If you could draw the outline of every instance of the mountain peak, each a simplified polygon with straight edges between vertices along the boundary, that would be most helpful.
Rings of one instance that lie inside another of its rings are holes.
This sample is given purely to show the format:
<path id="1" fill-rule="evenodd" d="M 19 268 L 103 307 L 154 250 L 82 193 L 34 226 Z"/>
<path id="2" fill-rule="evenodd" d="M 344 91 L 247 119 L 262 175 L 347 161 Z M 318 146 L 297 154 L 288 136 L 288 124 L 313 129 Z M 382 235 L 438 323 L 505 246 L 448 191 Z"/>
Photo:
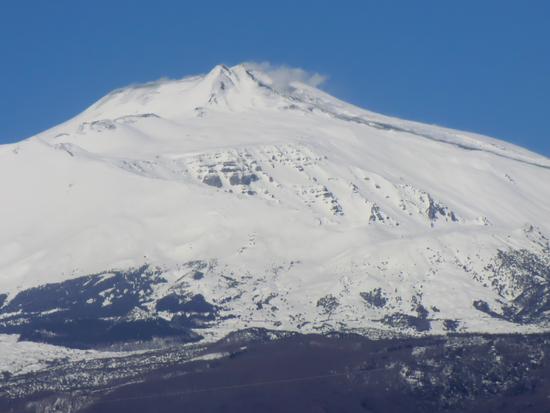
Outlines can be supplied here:
<path id="1" fill-rule="evenodd" d="M 280 96 L 254 77 L 244 64 L 229 67 L 220 63 L 207 73 L 203 75 L 187 77 L 176 80 L 164 80 L 131 86 L 113 91 L 94 104 L 82 114 L 88 120 L 111 119 L 123 116 L 145 113 L 154 113 L 162 117 L 172 118 L 195 112 L 196 108 L 207 107 L 233 111 L 260 107 L 273 106 L 273 100 L 281 100 Z"/>
<path id="2" fill-rule="evenodd" d="M 220 82 L 226 81 L 234 83 L 236 79 L 235 75 L 232 70 L 228 67 L 222 64 L 216 65 L 213 69 L 204 76 L 204 81 L 222 81 Z"/>
<path id="3" fill-rule="evenodd" d="M 235 87 L 239 80 L 238 78 L 232 70 L 223 64 L 215 66 L 204 78 L 203 82 L 210 86 L 210 95 L 208 99 L 208 104 L 219 103 L 222 98 L 223 99 L 227 91 Z M 226 105 L 227 101 L 225 101 Z"/>
<path id="4" fill-rule="evenodd" d="M 265 106 L 265 99 L 272 100 L 279 100 L 284 97 L 270 86 L 273 83 L 268 74 L 259 70 L 255 70 L 255 76 L 245 64 L 241 64 L 230 67 L 221 64 L 216 66 L 203 78 L 203 82 L 210 85 L 211 94 L 207 103 L 220 103 L 219 97 L 228 108 L 237 109 Z M 231 97 L 231 103 L 227 94 L 239 95 Z"/>
<path id="5" fill-rule="evenodd" d="M 14 147 L 0 148 L 0 185 L 6 194 L 0 216 L 0 293 L 10 301 L 0 309 L 0 316 L 9 321 L 4 332 L 23 322 L 34 317 L 36 307 L 25 303 L 42 301 L 43 293 L 56 298 L 40 309 L 48 316 L 73 320 L 97 313 L 101 323 L 120 316 L 132 321 L 136 315 L 170 322 L 206 303 L 207 325 L 200 323 L 211 337 L 233 327 L 267 326 L 296 331 L 387 329 L 443 334 L 450 329 L 490 332 L 536 330 L 545 320 L 544 309 L 549 308 L 550 221 L 549 161 L 495 139 L 383 116 L 350 105 L 290 77 L 244 65 L 229 67 L 220 65 L 203 75 L 130 87 L 113 92 L 78 117 Z M 108 313 L 130 302 L 124 313 Z M 31 328 L 43 331 L 43 319 Z M 69 306 L 73 313 L 58 313 Z M 61 337 L 61 332 L 45 337 Z"/>
<path id="6" fill-rule="evenodd" d="M 237 112 L 253 114 L 258 119 L 297 119 L 301 122 L 304 116 L 316 125 L 331 119 L 341 126 L 366 128 L 379 131 L 403 132 L 420 139 L 440 142 L 461 148 L 492 153 L 504 158 L 514 159 L 528 164 L 550 169 L 548 159 L 509 144 L 486 137 L 389 117 L 365 110 L 340 100 L 303 81 L 303 72 L 299 69 L 274 69 L 266 66 L 243 63 L 232 67 L 222 64 L 217 65 L 205 74 L 174 80 L 163 80 L 131 86 L 113 91 L 72 120 L 47 134 L 55 137 L 61 129 L 61 134 L 79 133 L 88 128 L 99 129 L 137 117 L 160 118 L 170 122 L 185 124 L 199 118 L 213 119 L 218 114 L 223 116 Z"/>
<path id="7" fill-rule="evenodd" d="M 231 69 L 227 66 L 224 64 L 218 64 L 210 71 L 213 72 L 220 72 L 231 73 Z"/>

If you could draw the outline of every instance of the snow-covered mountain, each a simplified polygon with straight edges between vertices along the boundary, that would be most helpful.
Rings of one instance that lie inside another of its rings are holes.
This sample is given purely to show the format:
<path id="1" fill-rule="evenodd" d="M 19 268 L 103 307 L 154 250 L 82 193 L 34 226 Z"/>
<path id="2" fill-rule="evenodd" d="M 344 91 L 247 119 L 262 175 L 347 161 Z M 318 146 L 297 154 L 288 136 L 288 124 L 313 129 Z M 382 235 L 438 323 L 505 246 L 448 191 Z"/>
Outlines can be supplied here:
<path id="1" fill-rule="evenodd" d="M 218 66 L 205 75 L 128 87 L 110 93 L 75 118 L 20 143 L 0 147 L 0 333 L 20 334 L 25 339 L 79 347 L 160 336 L 178 336 L 190 341 L 216 337 L 248 326 L 307 332 L 337 330 L 341 331 L 414 333 L 539 331 L 547 328 L 550 309 L 550 159 L 513 145 L 484 136 L 387 117 L 358 108 L 302 83 L 275 85 L 268 74 L 243 64 L 233 67 Z"/>

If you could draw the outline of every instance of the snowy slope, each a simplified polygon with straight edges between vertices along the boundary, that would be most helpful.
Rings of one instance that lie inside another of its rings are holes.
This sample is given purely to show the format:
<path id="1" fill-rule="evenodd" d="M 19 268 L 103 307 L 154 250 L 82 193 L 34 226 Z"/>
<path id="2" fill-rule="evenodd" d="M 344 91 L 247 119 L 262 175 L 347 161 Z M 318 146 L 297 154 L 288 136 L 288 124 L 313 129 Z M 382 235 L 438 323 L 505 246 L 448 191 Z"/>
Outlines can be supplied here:
<path id="1" fill-rule="evenodd" d="M 241 64 L 231 68 L 219 65 L 206 75 L 129 87 L 114 91 L 71 120 L 20 143 L 0 146 L 0 229 L 0 293 L 6 294 L 0 316 L 9 334 L 35 316 L 72 310 L 90 281 L 73 281 L 83 276 L 128 279 L 122 272 L 147 266 L 140 276 L 151 277 L 140 292 L 113 284 L 82 301 L 78 311 L 96 310 L 121 320 L 157 318 L 165 320 L 202 313 L 201 335 L 217 335 L 250 325 L 304 331 L 340 329 L 385 329 L 410 332 L 475 331 L 534 331 L 545 328 L 550 307 L 550 160 L 521 148 L 487 137 L 383 116 L 349 105 L 315 88 L 295 82 L 284 88 L 274 88 L 268 75 Z M 58 296 L 72 295 L 75 300 L 36 304 L 39 287 L 54 283 Z M 132 292 L 136 304 L 114 314 L 106 311 Z M 209 311 L 184 306 L 203 300 Z"/>

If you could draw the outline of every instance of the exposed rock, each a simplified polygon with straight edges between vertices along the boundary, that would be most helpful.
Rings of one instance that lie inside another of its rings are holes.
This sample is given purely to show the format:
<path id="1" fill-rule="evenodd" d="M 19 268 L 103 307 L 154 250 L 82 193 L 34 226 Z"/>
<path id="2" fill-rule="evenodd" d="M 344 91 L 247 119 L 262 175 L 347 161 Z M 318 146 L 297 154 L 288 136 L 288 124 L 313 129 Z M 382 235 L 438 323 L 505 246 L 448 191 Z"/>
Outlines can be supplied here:
<path id="1" fill-rule="evenodd" d="M 223 184 L 219 176 L 217 175 L 208 175 L 203 178 L 202 182 L 210 186 L 220 188 L 224 185 Z"/>
<path id="2" fill-rule="evenodd" d="M 381 288 L 375 288 L 368 292 L 360 292 L 360 296 L 370 305 L 375 307 L 380 308 L 384 307 L 387 303 L 388 299 L 384 292 L 383 292 Z"/>
<path id="3" fill-rule="evenodd" d="M 460 324 L 459 321 L 455 320 L 447 319 L 443 321 L 443 328 L 447 331 L 453 332 L 457 330 Z"/>
<path id="4" fill-rule="evenodd" d="M 203 295 L 199 294 L 190 297 L 188 296 L 182 296 L 172 293 L 158 300 L 156 304 L 156 309 L 159 311 L 166 311 L 174 313 L 178 312 L 195 313 L 217 313 L 217 308 L 206 301 Z"/>
<path id="5" fill-rule="evenodd" d="M 329 315 L 336 310 L 336 309 L 340 304 L 338 299 L 332 295 L 328 295 L 321 298 L 317 301 L 317 307 L 321 309 L 322 312 Z"/>
<path id="6" fill-rule="evenodd" d="M 418 317 L 413 316 L 402 313 L 395 313 L 386 316 L 382 319 L 382 323 L 386 324 L 390 326 L 399 328 L 404 329 L 410 328 L 415 330 L 419 332 L 425 332 L 431 330 L 431 325 L 430 321 L 424 318 Z"/>

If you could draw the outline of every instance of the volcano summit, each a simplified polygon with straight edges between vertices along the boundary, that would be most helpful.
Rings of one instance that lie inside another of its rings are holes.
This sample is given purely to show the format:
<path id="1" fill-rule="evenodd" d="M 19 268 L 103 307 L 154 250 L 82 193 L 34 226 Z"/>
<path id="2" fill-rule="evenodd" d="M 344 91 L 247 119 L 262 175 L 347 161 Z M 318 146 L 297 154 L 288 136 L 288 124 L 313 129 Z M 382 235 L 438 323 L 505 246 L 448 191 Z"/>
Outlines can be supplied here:
<path id="1" fill-rule="evenodd" d="M 489 137 L 384 116 L 355 107 L 306 84 L 292 81 L 283 87 L 258 68 L 244 64 L 232 67 L 218 66 L 205 75 L 132 86 L 114 91 L 71 120 L 19 143 L 0 146 L 0 229 L 0 345 L 20 347 L 0 368 L 14 375 L 42 368 L 53 360 L 111 357 L 114 349 L 130 350 L 169 339 L 191 344 L 210 343 L 244 329 L 264 329 L 275 334 L 354 333 L 369 337 L 409 337 L 467 333 L 544 333 L 550 327 L 550 159 Z"/>

